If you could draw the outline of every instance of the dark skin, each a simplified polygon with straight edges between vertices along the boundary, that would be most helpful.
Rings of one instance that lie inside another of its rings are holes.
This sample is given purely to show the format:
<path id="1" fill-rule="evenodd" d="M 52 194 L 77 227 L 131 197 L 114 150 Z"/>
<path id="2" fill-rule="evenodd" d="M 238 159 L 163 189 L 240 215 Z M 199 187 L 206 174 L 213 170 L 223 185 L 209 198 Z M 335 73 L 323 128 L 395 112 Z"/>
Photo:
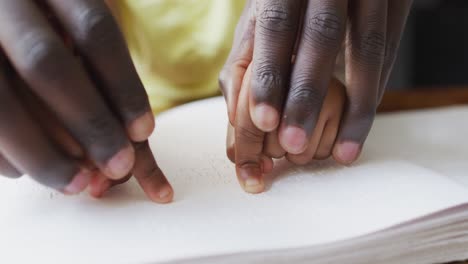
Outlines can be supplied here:
<path id="1" fill-rule="evenodd" d="M 333 78 L 328 87 L 327 94 L 320 112 L 317 124 L 307 148 L 303 153 L 297 155 L 286 152 L 278 141 L 276 131 L 266 134 L 257 128 L 251 120 L 249 112 L 250 87 L 252 74 L 252 69 L 249 65 L 244 77 L 238 103 L 238 109 L 235 120 L 235 128 L 229 124 L 228 128 L 226 144 L 227 148 L 226 151 L 229 159 L 236 164 L 236 170 L 239 182 L 242 188 L 249 193 L 258 193 L 263 192 L 265 187 L 264 180 L 264 175 L 273 170 L 273 159 L 285 158 L 292 163 L 298 165 L 305 165 L 310 163 L 317 159 L 326 159 L 331 156 L 334 145 L 338 132 L 339 126 L 345 103 L 345 88 L 339 81 Z M 237 149 L 242 149 L 248 146 L 250 150 L 255 148 L 255 152 L 238 152 Z"/>
<path id="2" fill-rule="evenodd" d="M 246 143 L 236 142 L 236 156 L 251 157 L 259 156 L 259 149 L 267 150 L 273 136 L 287 155 L 300 155 L 305 153 L 318 121 L 319 114 L 335 67 L 337 55 L 342 51 L 344 52 L 346 71 L 346 95 L 347 103 L 333 150 L 334 158 L 344 164 L 350 164 L 358 158 L 374 119 L 377 107 L 381 99 L 393 65 L 403 30 L 412 2 L 408 0 L 395 1 L 389 0 L 249 0 L 237 27 L 233 47 L 226 63 L 220 75 L 220 84 L 228 106 L 229 120 L 236 130 L 244 129 L 235 127 L 245 122 L 236 120 L 241 86 L 247 68 L 252 63 L 252 74 L 249 111 L 251 120 L 257 129 L 265 133 L 261 138 L 251 133 L 252 138 L 236 138 Z M 261 161 L 245 162 L 247 171 L 261 171 Z"/>
<path id="3" fill-rule="evenodd" d="M 19 0 L 0 0 L 0 173 L 14 178 L 26 174 L 43 184 L 69 194 L 79 193 L 90 185 L 93 196 L 99 196 L 114 184 L 126 181 L 132 173 L 150 198 L 154 201 L 164 203 L 172 200 L 172 188 L 157 165 L 146 141 L 154 129 L 154 119 L 145 90 L 133 65 L 123 37 L 109 9 L 102 0 L 77 0 L 71 1 L 53 0 L 41 1 Z"/>

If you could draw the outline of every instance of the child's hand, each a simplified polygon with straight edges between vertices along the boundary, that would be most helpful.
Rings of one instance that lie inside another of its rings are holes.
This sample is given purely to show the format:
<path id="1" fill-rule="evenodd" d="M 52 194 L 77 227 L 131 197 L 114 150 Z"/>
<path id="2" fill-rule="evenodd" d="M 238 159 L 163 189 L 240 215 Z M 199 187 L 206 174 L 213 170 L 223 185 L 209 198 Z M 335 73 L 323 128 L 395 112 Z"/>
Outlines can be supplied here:
<path id="1" fill-rule="evenodd" d="M 285 157 L 290 161 L 296 164 L 301 165 L 309 163 L 315 159 L 325 159 L 331 156 L 334 148 L 345 103 L 345 90 L 343 85 L 335 79 L 330 82 L 329 91 L 323 105 L 314 131 L 308 145 L 305 150 L 299 153 L 288 153 L 285 149 L 276 130 L 269 133 L 264 133 L 255 126 L 250 117 L 249 112 L 251 105 L 249 104 L 251 71 L 249 66 L 247 70 L 242 84 L 235 118 L 234 127 L 229 124 L 227 139 L 227 154 L 230 160 L 236 164 L 236 171 L 241 185 L 245 191 L 252 193 L 262 192 L 264 190 L 263 175 L 269 172 L 273 169 L 273 163 L 272 158 L 280 158 Z"/>

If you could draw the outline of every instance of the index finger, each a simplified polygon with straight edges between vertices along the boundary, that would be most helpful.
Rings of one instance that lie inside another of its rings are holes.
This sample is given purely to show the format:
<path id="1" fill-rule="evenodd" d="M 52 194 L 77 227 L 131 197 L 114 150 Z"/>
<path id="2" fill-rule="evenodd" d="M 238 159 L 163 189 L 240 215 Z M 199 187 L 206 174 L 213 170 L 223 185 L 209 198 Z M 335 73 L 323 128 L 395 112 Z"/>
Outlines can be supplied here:
<path id="1" fill-rule="evenodd" d="M 244 78 L 243 84 L 240 92 L 236 114 L 235 123 L 235 159 L 237 176 L 241 185 L 246 192 L 253 193 L 261 193 L 264 189 L 263 174 L 264 170 L 262 165 L 263 161 L 263 146 L 265 133 L 258 129 L 252 121 L 249 112 L 249 98 L 250 90 L 248 85 L 250 81 L 251 74 L 250 67 L 249 67 Z"/>
<path id="2" fill-rule="evenodd" d="M 291 62 L 301 15 L 301 11 L 304 1 L 292 0 L 265 0 L 263 1 L 256 1 L 257 7 L 253 61 L 251 108 L 250 109 L 251 117 L 254 124 L 260 129 L 265 132 L 270 132 L 276 129 L 279 123 L 284 98 L 286 93 L 291 66 Z"/>
<path id="3" fill-rule="evenodd" d="M 147 94 L 139 77 L 132 61 L 124 38 L 110 10 L 102 0 L 77 0 L 73 1 L 47 0 L 50 6 L 56 14 L 70 36 L 88 68 L 99 85 L 102 92 L 126 126 L 130 139 L 137 142 L 144 141 L 149 137 L 154 128 L 154 117 L 152 113 Z"/>

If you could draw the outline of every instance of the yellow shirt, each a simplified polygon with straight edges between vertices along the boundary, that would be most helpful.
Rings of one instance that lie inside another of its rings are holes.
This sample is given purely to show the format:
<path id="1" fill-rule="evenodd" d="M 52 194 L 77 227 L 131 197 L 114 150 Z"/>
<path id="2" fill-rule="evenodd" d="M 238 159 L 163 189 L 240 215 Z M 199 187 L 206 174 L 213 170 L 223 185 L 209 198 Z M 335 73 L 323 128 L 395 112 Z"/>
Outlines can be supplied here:
<path id="1" fill-rule="evenodd" d="M 147 90 L 154 111 L 159 112 L 175 105 L 200 98 L 216 95 L 218 91 L 218 74 L 226 59 L 231 47 L 235 27 L 239 18 L 245 2 L 244 0 L 115 0 L 115 9 L 120 25 L 128 43 L 131 54 L 141 78 Z"/>

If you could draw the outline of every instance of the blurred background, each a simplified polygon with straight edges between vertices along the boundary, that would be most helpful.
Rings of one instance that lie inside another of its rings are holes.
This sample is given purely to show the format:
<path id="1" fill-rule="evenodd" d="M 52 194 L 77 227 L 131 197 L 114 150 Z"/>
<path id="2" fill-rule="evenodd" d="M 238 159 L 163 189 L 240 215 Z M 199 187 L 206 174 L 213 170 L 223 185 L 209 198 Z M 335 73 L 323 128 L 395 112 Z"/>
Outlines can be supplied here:
<path id="1" fill-rule="evenodd" d="M 403 37 L 398 58 L 395 64 L 393 73 L 388 86 L 392 90 L 413 88 L 415 89 L 428 88 L 468 86 L 468 0 L 415 0 L 411 14 L 408 20 L 406 31 Z"/>

